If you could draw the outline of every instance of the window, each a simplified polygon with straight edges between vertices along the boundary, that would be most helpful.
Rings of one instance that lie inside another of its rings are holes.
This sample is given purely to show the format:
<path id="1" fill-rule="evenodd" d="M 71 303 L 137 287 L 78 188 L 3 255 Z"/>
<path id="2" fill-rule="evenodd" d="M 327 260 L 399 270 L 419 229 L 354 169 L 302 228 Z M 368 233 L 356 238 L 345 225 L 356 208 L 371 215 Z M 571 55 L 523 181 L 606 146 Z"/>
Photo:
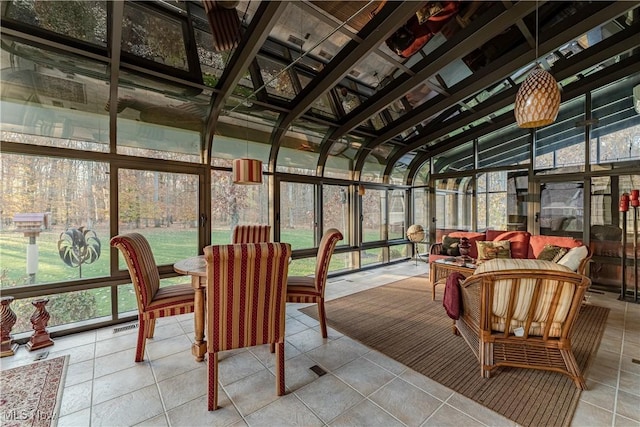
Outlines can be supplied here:
<path id="1" fill-rule="evenodd" d="M 199 180 L 197 175 L 164 172 L 145 170 L 119 169 L 118 174 L 119 200 L 119 234 L 134 231 L 143 234 L 149 242 L 157 265 L 171 264 L 183 258 L 197 255 L 198 245 L 198 202 L 199 198 L 198 185 Z M 120 265 L 122 269 L 126 268 L 121 260 Z"/>
<path id="2" fill-rule="evenodd" d="M 87 278 L 109 276 L 109 167 L 107 163 L 78 160 L 9 154 L 4 153 L 1 157 L 1 179 L 2 191 L 0 195 L 1 217 L 0 227 L 4 230 L 0 235 L 0 271 L 2 275 L 2 287 L 59 282 Z"/>
<path id="3" fill-rule="evenodd" d="M 239 224 L 269 224 L 269 180 L 267 176 L 263 176 L 263 181 L 261 185 L 240 185 L 232 184 L 231 172 L 215 170 L 211 172 L 212 177 L 211 200 L 212 244 L 226 244 L 231 242 L 231 234 L 234 227 Z"/>
<path id="4" fill-rule="evenodd" d="M 323 193 L 323 204 L 322 208 L 323 222 L 323 233 L 330 228 L 335 228 L 341 231 L 344 237 L 343 241 L 337 243 L 341 245 L 349 245 L 349 241 L 350 220 L 349 211 L 351 203 L 348 186 L 329 185 L 323 185 L 322 189 Z"/>
<path id="5" fill-rule="evenodd" d="M 315 202 L 314 191 L 315 193 L 315 186 L 310 184 L 287 182 L 281 182 L 280 187 L 280 241 L 290 243 L 293 249 L 303 249 L 312 248 L 316 247 L 315 238 L 316 222 L 314 210 Z"/>
<path id="6" fill-rule="evenodd" d="M 370 242 L 384 240 L 386 239 L 385 233 L 386 215 L 386 198 L 387 194 L 386 190 L 381 190 L 366 188 L 365 193 L 362 197 L 362 242 Z M 370 254 L 371 250 L 366 253 Z"/>

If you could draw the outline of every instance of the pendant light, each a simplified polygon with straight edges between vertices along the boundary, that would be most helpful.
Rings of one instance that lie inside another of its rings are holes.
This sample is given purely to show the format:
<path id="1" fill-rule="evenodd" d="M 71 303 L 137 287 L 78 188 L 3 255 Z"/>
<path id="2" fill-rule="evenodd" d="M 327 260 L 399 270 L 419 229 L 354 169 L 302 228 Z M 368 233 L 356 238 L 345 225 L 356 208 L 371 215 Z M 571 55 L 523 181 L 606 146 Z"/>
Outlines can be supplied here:
<path id="1" fill-rule="evenodd" d="M 515 101 L 514 110 L 516 120 L 519 127 L 524 128 L 532 128 L 544 126 L 553 123 L 557 116 L 560 105 L 560 93 L 557 82 L 553 76 L 545 70 L 540 67 L 538 63 L 538 7 L 536 4 L 536 65 L 521 85 L 517 93 Z"/>
<path id="2" fill-rule="evenodd" d="M 232 163 L 232 178 L 234 184 L 249 185 L 258 185 L 262 183 L 262 160 L 247 158 L 234 159 Z M 249 148 L 248 131 L 248 113 L 247 116 L 246 131 L 247 157 L 248 155 Z"/>

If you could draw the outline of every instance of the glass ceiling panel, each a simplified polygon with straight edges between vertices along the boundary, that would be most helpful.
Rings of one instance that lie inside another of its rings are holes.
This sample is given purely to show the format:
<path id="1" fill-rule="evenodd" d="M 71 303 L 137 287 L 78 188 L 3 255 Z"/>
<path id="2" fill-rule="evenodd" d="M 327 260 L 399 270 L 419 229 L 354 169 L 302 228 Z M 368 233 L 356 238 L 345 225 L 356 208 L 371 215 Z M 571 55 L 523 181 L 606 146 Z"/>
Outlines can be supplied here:
<path id="1" fill-rule="evenodd" d="M 263 57 L 258 56 L 257 59 L 263 81 L 268 94 L 275 97 L 291 101 L 296 95 L 296 93 L 289 70 L 285 70 L 285 65 L 268 59 Z"/>
<path id="2" fill-rule="evenodd" d="M 280 172 L 307 175 L 316 175 L 317 164 L 319 156 L 318 152 L 308 151 L 304 149 L 290 148 L 289 145 L 293 145 L 297 142 L 292 137 L 283 139 L 284 145 L 279 148 L 276 171 Z"/>
<path id="3" fill-rule="evenodd" d="M 264 143 L 256 142 L 252 140 L 242 139 L 220 135 L 216 133 L 213 138 L 212 161 L 212 166 L 231 167 L 233 159 L 242 158 L 249 158 L 261 160 L 263 163 L 263 171 L 266 171 L 268 167 L 271 145 Z M 250 138 L 255 135 L 252 131 Z"/>
<path id="4" fill-rule="evenodd" d="M 516 123 L 481 137 L 478 140 L 478 168 L 484 168 L 491 167 L 515 165 L 530 161 L 530 150 L 531 138 L 528 129 L 519 128 Z"/>
<path id="5" fill-rule="evenodd" d="M 340 50 L 350 39 L 345 35 L 337 31 L 338 24 L 333 27 L 320 20 L 314 16 L 303 11 L 297 2 L 289 2 L 278 22 L 271 31 L 270 36 L 284 43 L 296 48 L 301 52 L 309 52 L 318 57 L 322 57 L 326 58 L 335 56 Z"/>
<path id="6" fill-rule="evenodd" d="M 282 143 L 286 147 L 305 151 L 318 153 L 320 150 L 320 146 L 325 136 L 329 131 L 329 127 L 325 125 L 321 125 L 317 123 L 302 119 L 296 119 L 285 133 Z"/>
<path id="7" fill-rule="evenodd" d="M 327 159 L 324 169 L 324 174 L 323 176 L 332 178 L 343 179 L 352 179 L 353 161 L 347 157 L 333 156 L 330 155 Z"/>
<path id="8" fill-rule="evenodd" d="M 394 165 L 390 177 L 390 183 L 400 185 L 406 184 L 408 174 L 409 166 L 415 157 L 417 153 L 415 152 L 411 152 L 401 157 Z"/>
<path id="9" fill-rule="evenodd" d="M 324 172 L 324 176 L 330 177 L 352 179 L 352 173 L 355 163 L 354 161 L 358 151 L 365 142 L 363 137 L 351 134 L 348 134 L 332 144 L 330 150 L 326 163 Z"/>
<path id="10" fill-rule="evenodd" d="M 147 7 L 142 7 L 130 2 L 125 2 L 122 30 L 122 40 L 121 44 L 122 50 L 140 57 L 172 67 L 184 70 L 189 70 L 187 55 L 181 20 L 173 18 L 166 14 L 160 13 Z"/>
<path id="11" fill-rule="evenodd" d="M 85 42 L 106 47 L 107 33 L 107 9 L 105 1 L 51 1 L 21 0 L 20 1 L 4 2 L 5 17 Z"/>
<path id="12" fill-rule="evenodd" d="M 316 113 L 321 115 L 335 119 L 337 117 L 332 108 L 328 93 L 325 93 L 314 100 L 312 104 L 311 110 Z M 310 83 L 311 79 L 309 77 L 299 74 L 298 76 L 303 88 Z"/>
<path id="13" fill-rule="evenodd" d="M 427 161 L 420 166 L 413 180 L 413 186 L 425 186 L 429 184 L 430 170 L 430 161 Z"/>
<path id="14" fill-rule="evenodd" d="M 360 175 L 360 180 L 366 182 L 371 182 L 382 183 L 383 176 L 385 165 L 384 163 L 380 163 L 380 160 L 374 157 L 368 156 Z"/>
<path id="15" fill-rule="evenodd" d="M 194 31 L 200 65 L 204 83 L 208 86 L 213 87 L 217 84 L 218 80 L 222 74 L 230 56 L 229 52 L 217 52 L 212 49 L 214 41 L 213 37 L 210 33 L 196 28 Z"/>
<path id="16" fill-rule="evenodd" d="M 118 113 L 118 153 L 173 160 L 200 162 L 201 156 L 201 139 L 200 134 L 203 128 L 212 91 L 206 90 L 201 92 L 168 82 L 146 79 L 134 74 L 121 70 L 121 78 L 118 93 L 118 101 L 116 106 Z"/>
<path id="17" fill-rule="evenodd" d="M 438 155 L 434 156 L 432 160 L 433 161 L 434 173 L 456 172 L 461 171 L 470 170 L 474 168 L 473 151 L 473 142 L 469 141 Z"/>
<path id="18" fill-rule="evenodd" d="M 372 87 L 378 87 L 382 79 L 393 72 L 396 68 L 395 64 L 388 61 L 374 51 L 362 59 L 349 73 L 350 76 Z"/>
<path id="19" fill-rule="evenodd" d="M 354 92 L 350 90 L 345 87 L 338 87 L 336 90 L 339 99 L 343 110 L 345 114 L 347 114 L 362 104 L 359 96 Z"/>
<path id="20" fill-rule="evenodd" d="M 77 57 L 44 50 L 3 36 L 1 59 L 3 66 L 1 74 L 1 102 L 2 140 L 32 144 L 108 152 L 109 148 L 109 138 L 108 113 L 105 109 L 109 94 L 108 78 L 105 64 Z"/>

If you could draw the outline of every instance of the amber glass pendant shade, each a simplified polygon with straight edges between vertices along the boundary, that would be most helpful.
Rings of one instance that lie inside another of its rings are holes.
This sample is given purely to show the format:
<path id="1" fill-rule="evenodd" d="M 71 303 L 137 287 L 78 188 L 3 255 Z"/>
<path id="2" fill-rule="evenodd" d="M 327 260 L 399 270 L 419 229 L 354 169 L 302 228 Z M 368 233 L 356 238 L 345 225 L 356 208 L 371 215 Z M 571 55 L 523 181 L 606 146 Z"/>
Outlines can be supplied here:
<path id="1" fill-rule="evenodd" d="M 254 159 L 242 158 L 240 159 L 234 159 L 232 165 L 233 183 L 238 184 L 250 185 L 262 183 L 262 161 Z"/>
<path id="2" fill-rule="evenodd" d="M 529 75 L 521 85 L 516 96 L 514 110 L 516 120 L 519 127 L 524 128 L 532 128 L 544 126 L 553 123 L 557 116 L 560 105 L 560 92 L 555 78 L 548 72 L 540 68 L 535 68 Z"/>

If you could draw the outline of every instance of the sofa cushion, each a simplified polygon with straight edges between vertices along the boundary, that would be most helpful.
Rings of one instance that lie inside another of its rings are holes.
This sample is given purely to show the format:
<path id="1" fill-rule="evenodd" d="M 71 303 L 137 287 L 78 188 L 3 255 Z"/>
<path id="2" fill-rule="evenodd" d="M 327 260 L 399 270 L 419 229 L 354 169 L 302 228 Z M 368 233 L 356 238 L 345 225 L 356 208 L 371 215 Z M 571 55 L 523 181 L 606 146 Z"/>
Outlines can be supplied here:
<path id="1" fill-rule="evenodd" d="M 458 246 L 461 238 L 456 238 L 448 236 L 444 236 L 441 247 L 440 254 L 442 255 L 455 256 L 459 256 L 460 252 Z"/>
<path id="2" fill-rule="evenodd" d="M 452 232 L 447 236 L 455 238 L 468 237 L 471 246 L 470 249 L 469 256 L 474 259 L 478 256 L 476 244 L 477 241 L 482 241 L 486 240 L 484 233 L 476 232 L 454 231 L 456 232 Z"/>
<path id="3" fill-rule="evenodd" d="M 557 261 L 558 264 L 567 267 L 575 272 L 578 268 L 582 260 L 588 255 L 588 251 L 586 246 L 582 245 L 582 246 L 575 247 L 569 250 L 561 259 Z"/>
<path id="4" fill-rule="evenodd" d="M 554 245 L 547 244 L 544 248 L 538 255 L 536 259 L 540 260 L 544 260 L 554 262 L 558 262 L 569 250 L 569 249 Z"/>
<path id="5" fill-rule="evenodd" d="M 497 258 L 511 258 L 510 243 L 507 239 L 503 241 L 480 241 L 476 242 L 478 255 L 477 257 L 478 261 L 485 261 Z"/>
<path id="6" fill-rule="evenodd" d="M 478 267 L 474 272 L 474 274 L 478 274 L 488 272 L 515 269 L 535 269 L 533 270 L 543 269 L 559 271 L 571 272 L 570 268 L 553 262 L 534 259 L 494 259 L 485 262 L 478 266 Z"/>
<path id="7" fill-rule="evenodd" d="M 540 295 L 553 295 L 553 290 L 558 286 L 558 282 L 554 280 L 543 280 L 538 282 L 534 279 L 528 279 L 524 273 L 520 279 L 519 293 L 516 297 L 514 311 L 511 324 L 507 327 L 512 330 L 519 327 L 526 327 L 528 316 L 530 312 L 535 286 L 541 286 L 549 290 Z M 569 268 L 553 262 L 533 259 L 493 259 L 482 264 L 475 270 L 474 274 L 496 271 L 516 269 L 541 270 L 549 270 L 565 272 L 572 272 Z M 495 282 L 492 307 L 491 320 L 492 330 L 503 331 L 507 328 L 505 320 L 513 286 L 513 280 L 500 280 Z M 560 335 L 563 323 L 569 311 L 574 293 L 576 288 L 569 284 L 565 284 L 558 302 L 559 306 L 551 325 L 550 336 L 555 337 Z M 552 302 L 552 298 L 540 298 L 533 310 L 533 318 L 528 333 L 532 335 L 541 336 L 548 320 L 543 317 Z"/>
<path id="8" fill-rule="evenodd" d="M 530 239 L 531 233 L 524 231 L 503 231 L 498 234 L 494 233 L 489 233 L 490 230 L 487 230 L 487 240 L 494 241 L 499 241 L 508 240 L 510 243 L 511 258 L 517 258 L 524 259 L 528 258 Z M 493 235 L 493 238 L 488 237 Z"/>
<path id="9" fill-rule="evenodd" d="M 544 249 L 544 246 L 548 244 L 562 247 L 570 249 L 576 247 L 581 246 L 583 242 L 569 237 L 540 235 L 531 235 L 529 241 L 529 252 L 527 258 L 533 259 L 537 258 L 538 254 Z"/>

